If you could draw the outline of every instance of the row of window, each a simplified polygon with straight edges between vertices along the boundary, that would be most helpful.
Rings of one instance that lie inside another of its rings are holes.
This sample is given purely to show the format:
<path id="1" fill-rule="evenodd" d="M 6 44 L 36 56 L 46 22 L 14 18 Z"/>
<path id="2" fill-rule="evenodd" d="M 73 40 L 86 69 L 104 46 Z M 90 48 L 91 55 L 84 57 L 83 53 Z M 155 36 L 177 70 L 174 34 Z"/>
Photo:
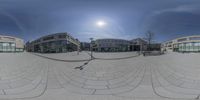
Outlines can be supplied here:
<path id="1" fill-rule="evenodd" d="M 128 46 L 130 44 L 117 43 L 104 43 L 106 44 L 103 43 L 98 45 L 100 47 L 105 47 L 118 46 Z"/>
<path id="2" fill-rule="evenodd" d="M 200 40 L 200 37 L 190 37 L 189 40 Z"/>
<path id="3" fill-rule="evenodd" d="M 107 39 L 109 40 L 100 40 L 97 42 L 103 42 L 101 43 L 105 42 L 103 43 L 107 42 L 111 42 L 122 43 L 130 43 L 128 41 L 122 40 L 116 40 L 112 39 L 114 40 L 110 39 L 111 40 Z"/>
<path id="4" fill-rule="evenodd" d="M 189 40 L 200 40 L 200 37 L 189 37 Z M 177 40 L 179 42 L 186 41 L 188 39 L 186 38 L 182 38 Z"/>
<path id="5" fill-rule="evenodd" d="M 200 42 L 196 42 L 194 43 L 182 43 L 178 45 L 178 50 L 181 51 L 200 51 Z"/>
<path id="6" fill-rule="evenodd" d="M 70 36 L 65 34 L 60 34 L 62 35 L 56 35 L 44 37 L 42 40 L 44 41 L 51 40 L 56 38 L 61 39 L 65 39 L 66 37 L 69 38 L 74 41 L 78 41 L 78 40 L 73 38 L 73 37 Z M 41 42 L 41 39 L 39 39 L 33 42 L 37 43 Z"/>
<path id="7" fill-rule="evenodd" d="M 182 38 L 177 40 L 179 42 L 186 41 L 188 39 L 186 38 Z"/>
<path id="8" fill-rule="evenodd" d="M 15 38 L 9 37 L 2 37 L 7 40 L 15 41 Z"/>
<path id="9" fill-rule="evenodd" d="M 35 45 L 34 48 L 34 52 L 40 52 L 49 53 L 60 52 L 64 52 L 77 50 L 77 46 L 73 44 L 66 40 L 60 40 L 56 41 L 46 42 L 44 43 Z"/>
<path id="10" fill-rule="evenodd" d="M 15 51 L 15 43 L 0 43 L 0 52 L 6 52 Z"/>
<path id="11" fill-rule="evenodd" d="M 49 36 L 44 38 L 43 37 L 43 41 L 54 39 L 54 36 Z"/>

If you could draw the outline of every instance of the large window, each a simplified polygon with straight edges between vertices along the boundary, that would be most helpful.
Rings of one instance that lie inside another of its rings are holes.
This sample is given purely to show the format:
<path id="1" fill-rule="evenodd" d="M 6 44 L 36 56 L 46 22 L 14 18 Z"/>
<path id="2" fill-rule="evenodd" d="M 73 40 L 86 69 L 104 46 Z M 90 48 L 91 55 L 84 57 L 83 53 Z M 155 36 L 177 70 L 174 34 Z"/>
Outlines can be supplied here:
<path id="1" fill-rule="evenodd" d="M 194 43 L 189 43 L 190 48 L 189 46 L 190 50 L 188 51 L 194 51 Z"/>
<path id="2" fill-rule="evenodd" d="M 200 40 L 200 37 L 191 37 L 188 39 L 193 40 Z"/>
<path id="3" fill-rule="evenodd" d="M 188 39 L 186 38 L 182 38 L 177 40 L 179 42 L 186 41 Z"/>
<path id="4" fill-rule="evenodd" d="M 190 46 L 189 43 L 186 43 L 185 46 L 185 50 L 183 51 L 189 51 L 190 47 L 189 49 Z"/>
<path id="5" fill-rule="evenodd" d="M 182 43 L 178 45 L 179 51 L 185 51 L 185 44 Z"/>
<path id="6" fill-rule="evenodd" d="M 14 52 L 15 50 L 15 43 L 7 43 L 1 42 L 0 45 L 0 51 L 3 52 Z"/>
<path id="7" fill-rule="evenodd" d="M 0 43 L 0 52 L 4 51 L 3 50 L 3 45 L 4 44 Z"/>
<path id="8" fill-rule="evenodd" d="M 193 43 L 182 43 L 178 45 L 178 50 L 181 51 L 195 52 L 196 52 L 200 51 L 200 42 L 195 42 Z"/>
<path id="9" fill-rule="evenodd" d="M 200 50 L 199 46 L 200 47 L 199 43 L 197 42 L 198 43 L 194 43 L 194 51 L 199 51 Z"/>

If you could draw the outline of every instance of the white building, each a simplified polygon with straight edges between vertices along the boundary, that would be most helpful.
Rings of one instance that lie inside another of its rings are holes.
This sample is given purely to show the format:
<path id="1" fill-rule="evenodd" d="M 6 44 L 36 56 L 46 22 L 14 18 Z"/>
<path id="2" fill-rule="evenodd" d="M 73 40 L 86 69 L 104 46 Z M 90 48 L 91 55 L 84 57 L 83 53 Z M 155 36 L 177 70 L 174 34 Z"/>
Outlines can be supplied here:
<path id="1" fill-rule="evenodd" d="M 0 35 L 0 52 L 20 52 L 24 50 L 24 40 L 22 39 L 10 36 L 8 36 Z"/>
<path id="2" fill-rule="evenodd" d="M 167 41 L 163 43 L 162 44 L 162 50 L 170 51 L 185 52 L 200 52 L 200 35 L 192 35 L 194 36 L 189 36 L 177 38 L 172 40 Z"/>

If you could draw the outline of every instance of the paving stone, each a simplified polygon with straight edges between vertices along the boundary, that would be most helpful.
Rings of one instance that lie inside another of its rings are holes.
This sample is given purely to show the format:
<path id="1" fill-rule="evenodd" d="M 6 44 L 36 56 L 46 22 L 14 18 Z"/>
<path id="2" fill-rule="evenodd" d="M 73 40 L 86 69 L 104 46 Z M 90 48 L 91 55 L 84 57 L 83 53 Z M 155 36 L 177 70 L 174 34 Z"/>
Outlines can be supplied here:
<path id="1" fill-rule="evenodd" d="M 63 85 L 66 90 L 69 91 L 74 92 L 72 93 L 85 94 L 89 94 L 87 95 L 91 94 L 92 95 L 95 90 L 96 89 L 89 89 L 79 88 L 79 87 L 68 84 L 65 84 Z"/>
<path id="2" fill-rule="evenodd" d="M 107 85 L 110 84 L 106 81 L 99 81 L 91 80 L 87 80 L 85 83 L 85 84 L 90 85 Z"/>
<path id="3" fill-rule="evenodd" d="M 109 89 L 108 86 L 104 85 L 84 85 L 83 88 L 92 89 L 97 89 L 95 90 L 100 89 Z"/>
<path id="4" fill-rule="evenodd" d="M 15 55 L 6 53 L 8 54 L 1 53 L 0 56 L 0 99 L 22 99 L 26 99 L 30 98 L 34 100 L 42 100 L 47 99 L 54 94 L 58 94 L 53 97 L 56 99 L 61 99 L 60 97 L 66 96 L 64 97 L 74 98 L 69 100 L 75 100 L 75 98 L 85 99 L 90 100 L 101 100 L 103 96 L 109 100 L 159 100 L 164 99 L 169 100 L 166 97 L 170 99 L 194 99 L 199 95 L 200 91 L 200 80 L 199 76 L 200 69 L 199 67 L 200 63 L 199 61 L 200 55 L 184 55 L 176 53 L 170 53 L 165 55 L 159 56 L 153 56 L 145 57 L 141 56 L 133 58 L 128 59 L 116 60 L 93 60 L 88 63 L 83 70 L 76 70 L 73 68 L 79 66 L 86 62 L 60 62 L 47 59 L 43 58 L 27 53 L 15 54 Z M 79 57 L 73 54 L 40 54 L 50 57 L 60 59 L 80 59 L 87 58 L 88 54 L 83 52 Z M 94 55 L 98 57 L 102 57 L 108 58 L 129 56 L 133 53 L 127 52 L 125 53 L 95 53 Z M 58 93 L 54 92 L 50 94 L 50 91 L 58 91 Z"/>

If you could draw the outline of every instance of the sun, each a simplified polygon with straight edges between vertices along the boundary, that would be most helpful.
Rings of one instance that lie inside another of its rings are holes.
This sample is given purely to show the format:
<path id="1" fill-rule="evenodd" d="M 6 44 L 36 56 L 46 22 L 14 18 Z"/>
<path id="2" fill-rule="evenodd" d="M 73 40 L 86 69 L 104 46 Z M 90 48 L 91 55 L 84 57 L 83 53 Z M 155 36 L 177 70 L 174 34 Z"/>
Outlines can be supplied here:
<path id="1" fill-rule="evenodd" d="M 96 25 L 100 27 L 102 27 L 106 25 L 106 23 L 107 22 L 101 20 L 97 21 Z"/>

